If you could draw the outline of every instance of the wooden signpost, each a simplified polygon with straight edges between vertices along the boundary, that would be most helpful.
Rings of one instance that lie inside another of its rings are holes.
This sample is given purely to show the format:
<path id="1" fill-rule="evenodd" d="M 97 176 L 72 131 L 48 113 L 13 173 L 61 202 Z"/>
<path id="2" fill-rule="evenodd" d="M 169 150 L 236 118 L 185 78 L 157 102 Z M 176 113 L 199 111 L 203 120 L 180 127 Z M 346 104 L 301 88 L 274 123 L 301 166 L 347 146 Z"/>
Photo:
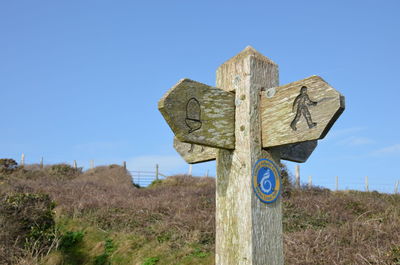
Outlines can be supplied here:
<path id="1" fill-rule="evenodd" d="M 235 117 L 234 118 L 235 110 L 234 104 L 235 94 L 197 82 L 187 79 L 181 79 L 174 87 L 169 90 L 159 102 L 158 107 L 160 111 L 176 136 L 180 141 L 220 148 L 234 149 L 235 143 L 234 131 Z"/>
<path id="2" fill-rule="evenodd" d="M 200 145 L 181 142 L 175 136 L 173 145 L 176 151 L 183 157 L 186 162 L 190 164 L 194 164 L 214 160 L 216 159 L 217 151 L 218 149 Z"/>
<path id="3" fill-rule="evenodd" d="M 306 162 L 309 157 L 317 146 L 317 141 L 315 140 L 313 141 L 309 141 L 291 144 L 276 147 L 272 147 L 271 150 L 275 150 L 279 152 L 280 153 L 280 157 L 281 159 L 295 162 L 302 163 Z"/>
<path id="4" fill-rule="evenodd" d="M 270 147 L 313 140 L 323 139 L 336 120 L 344 110 L 345 106 L 344 101 L 344 97 L 321 78 L 317 76 L 313 76 L 308 78 L 282 86 L 275 88 L 270 88 L 270 90 L 262 93 L 261 108 L 262 134 L 263 147 Z"/>
<path id="5" fill-rule="evenodd" d="M 187 163 L 192 164 L 211 161 L 216 160 L 217 154 L 217 148 L 213 148 L 195 144 L 191 144 L 179 141 L 175 136 L 174 138 L 174 148 L 182 157 Z M 295 162 L 302 163 L 306 162 L 309 157 L 317 145 L 317 141 L 308 141 L 304 142 L 298 143 L 275 147 L 270 149 L 274 151 L 279 152 L 281 159 Z"/>
<path id="6" fill-rule="evenodd" d="M 325 136 L 329 129 L 344 109 L 344 97 L 318 77 L 312 77 L 284 86 L 278 87 L 278 66 L 273 62 L 250 47 L 246 49 L 220 66 L 217 71 L 217 83 L 215 88 L 184 78 L 159 101 L 159 109 L 176 136 L 174 147 L 188 163 L 197 163 L 217 158 L 216 201 L 216 265 L 234 265 L 238 264 L 255 265 L 283 265 L 282 212 L 280 193 L 281 184 L 279 163 L 281 158 L 304 163 L 317 145 L 317 140 Z"/>

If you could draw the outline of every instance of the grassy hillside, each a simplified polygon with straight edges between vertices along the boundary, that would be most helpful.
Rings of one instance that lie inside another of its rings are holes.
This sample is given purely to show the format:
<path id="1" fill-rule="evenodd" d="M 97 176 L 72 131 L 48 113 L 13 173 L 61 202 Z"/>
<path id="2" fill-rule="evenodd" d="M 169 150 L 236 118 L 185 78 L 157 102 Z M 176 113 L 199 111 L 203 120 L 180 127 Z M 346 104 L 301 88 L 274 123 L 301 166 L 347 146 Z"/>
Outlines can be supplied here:
<path id="1" fill-rule="evenodd" d="M 43 170 L 34 165 L 1 173 L 0 182 L 0 264 L 45 264 L 49 265 L 64 264 L 145 264 L 214 264 L 215 210 L 215 180 L 211 178 L 197 178 L 186 176 L 172 176 L 147 188 L 137 188 L 130 184 L 130 177 L 124 169 L 115 165 L 97 168 L 84 172 L 62 165 L 47 166 Z M 400 264 L 400 195 L 390 195 L 373 192 L 333 192 L 319 188 L 294 190 L 287 180 L 283 194 L 284 206 L 284 239 L 286 264 Z"/>

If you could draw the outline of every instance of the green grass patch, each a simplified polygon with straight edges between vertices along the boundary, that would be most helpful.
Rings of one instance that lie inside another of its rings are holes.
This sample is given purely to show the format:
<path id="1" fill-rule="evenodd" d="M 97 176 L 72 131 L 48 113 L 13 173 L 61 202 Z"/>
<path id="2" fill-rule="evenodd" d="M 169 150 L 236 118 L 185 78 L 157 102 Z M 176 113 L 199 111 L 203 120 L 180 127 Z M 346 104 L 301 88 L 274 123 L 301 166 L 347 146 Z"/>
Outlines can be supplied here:
<path id="1" fill-rule="evenodd" d="M 145 259 L 145 260 L 142 265 L 153 265 L 157 264 L 160 259 L 157 257 L 152 257 Z"/>

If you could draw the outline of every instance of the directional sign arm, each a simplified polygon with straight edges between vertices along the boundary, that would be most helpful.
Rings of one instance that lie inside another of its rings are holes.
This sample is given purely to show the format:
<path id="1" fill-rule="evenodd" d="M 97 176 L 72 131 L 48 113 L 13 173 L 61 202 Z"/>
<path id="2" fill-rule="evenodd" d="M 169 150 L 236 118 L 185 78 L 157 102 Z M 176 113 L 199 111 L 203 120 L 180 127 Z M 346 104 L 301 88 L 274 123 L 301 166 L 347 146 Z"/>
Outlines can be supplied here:
<path id="1" fill-rule="evenodd" d="M 200 163 L 209 161 L 216 160 L 217 154 L 218 149 L 200 145 L 181 142 L 174 136 L 174 147 L 175 149 L 187 163 L 192 164 Z M 297 143 L 281 146 L 271 148 L 271 152 L 279 152 L 281 160 L 285 160 L 300 163 L 305 163 L 317 146 L 317 140 L 314 141 L 310 141 L 299 143 Z"/>
<path id="2" fill-rule="evenodd" d="M 313 140 L 315 141 L 309 141 L 280 146 L 274 147 L 271 148 L 272 151 L 278 151 L 282 160 L 286 160 L 299 163 L 303 163 L 306 162 L 316 147 L 317 145 L 317 140 Z"/>
<path id="3" fill-rule="evenodd" d="M 218 149 L 194 144 L 186 143 L 179 141 L 175 136 L 174 138 L 174 144 L 173 144 L 175 149 L 182 157 L 186 162 L 190 164 L 194 164 L 204 162 L 211 161 L 216 159 Z"/>
<path id="4" fill-rule="evenodd" d="M 275 93 L 271 94 L 263 92 L 261 96 L 261 112 L 262 134 L 262 140 L 264 148 L 291 144 L 301 142 L 317 140 L 324 138 L 327 133 L 344 110 L 345 108 L 345 98 L 319 76 L 311 76 L 311 77 L 282 86 L 274 88 Z"/>
<path id="5" fill-rule="evenodd" d="M 235 145 L 234 129 L 235 127 L 235 108 L 234 101 L 235 97 L 233 93 L 229 92 L 188 79 L 182 79 L 162 97 L 158 104 L 158 108 L 162 114 L 175 135 L 180 141 L 214 147 L 229 149 L 234 149 Z"/>

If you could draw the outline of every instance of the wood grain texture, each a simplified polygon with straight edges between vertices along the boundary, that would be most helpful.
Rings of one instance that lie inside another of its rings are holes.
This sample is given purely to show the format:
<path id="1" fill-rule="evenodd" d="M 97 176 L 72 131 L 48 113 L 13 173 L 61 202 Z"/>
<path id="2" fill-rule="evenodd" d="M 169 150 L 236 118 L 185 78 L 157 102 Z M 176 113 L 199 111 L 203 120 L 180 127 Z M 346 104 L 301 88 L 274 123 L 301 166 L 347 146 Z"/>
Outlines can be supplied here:
<path id="1" fill-rule="evenodd" d="M 311 76 L 311 77 L 282 86 L 275 88 L 274 94 L 268 95 L 267 91 L 262 93 L 261 106 L 262 137 L 263 147 L 270 147 L 320 139 L 324 137 L 345 108 L 344 97 L 327 83 L 320 76 Z M 306 87 L 305 92 L 301 92 L 303 87 Z"/>
<path id="2" fill-rule="evenodd" d="M 211 161 L 216 160 L 217 154 L 218 149 L 195 144 L 185 143 L 180 141 L 174 136 L 174 148 L 182 157 L 187 163 L 192 164 Z M 306 142 L 298 143 L 275 147 L 265 150 L 272 152 L 279 153 L 282 160 L 292 161 L 293 162 L 302 163 L 306 162 L 312 153 L 315 149 L 317 145 L 317 141 L 308 141 Z"/>
<path id="3" fill-rule="evenodd" d="M 252 48 L 248 46 L 245 50 L 219 67 L 217 71 L 217 86 L 227 91 L 235 91 L 236 115 L 235 133 L 236 141 L 235 150 L 218 150 L 217 163 L 216 216 L 216 265 L 234 265 L 238 264 L 255 265 L 283 265 L 282 220 L 281 197 L 271 204 L 262 203 L 253 192 L 251 180 L 252 168 L 258 159 L 267 158 L 279 163 L 279 152 L 269 152 L 262 149 L 261 144 L 261 124 L 259 115 L 260 95 L 261 88 L 278 87 L 278 66 Z"/>
<path id="4" fill-rule="evenodd" d="M 234 94 L 220 89 L 187 79 L 182 79 L 164 95 L 157 106 L 175 135 L 180 141 L 214 147 L 230 149 L 234 149 L 235 145 L 235 138 L 234 133 L 235 119 Z"/>
<path id="5" fill-rule="evenodd" d="M 307 160 L 310 156 L 317 146 L 317 140 L 313 140 L 315 141 L 309 141 L 280 146 L 271 148 L 271 149 L 280 153 L 280 157 L 282 160 L 286 160 L 299 163 L 303 163 L 307 161 Z"/>
<path id="6" fill-rule="evenodd" d="M 174 143 L 173 145 L 175 149 L 182 157 L 186 162 L 190 164 L 194 164 L 204 162 L 211 161 L 216 159 L 217 151 L 219 149 L 199 145 L 181 142 L 175 136 L 174 138 Z"/>
<path id="7" fill-rule="evenodd" d="M 194 164 L 216 160 L 217 154 L 218 149 L 195 144 L 185 143 L 180 141 L 174 136 L 174 148 L 188 164 Z M 307 161 L 307 160 L 315 149 L 317 145 L 317 141 L 306 141 L 308 142 L 297 143 L 284 146 L 275 147 L 266 151 L 275 152 L 279 152 L 281 160 L 285 160 L 299 163 L 303 163 Z"/>

